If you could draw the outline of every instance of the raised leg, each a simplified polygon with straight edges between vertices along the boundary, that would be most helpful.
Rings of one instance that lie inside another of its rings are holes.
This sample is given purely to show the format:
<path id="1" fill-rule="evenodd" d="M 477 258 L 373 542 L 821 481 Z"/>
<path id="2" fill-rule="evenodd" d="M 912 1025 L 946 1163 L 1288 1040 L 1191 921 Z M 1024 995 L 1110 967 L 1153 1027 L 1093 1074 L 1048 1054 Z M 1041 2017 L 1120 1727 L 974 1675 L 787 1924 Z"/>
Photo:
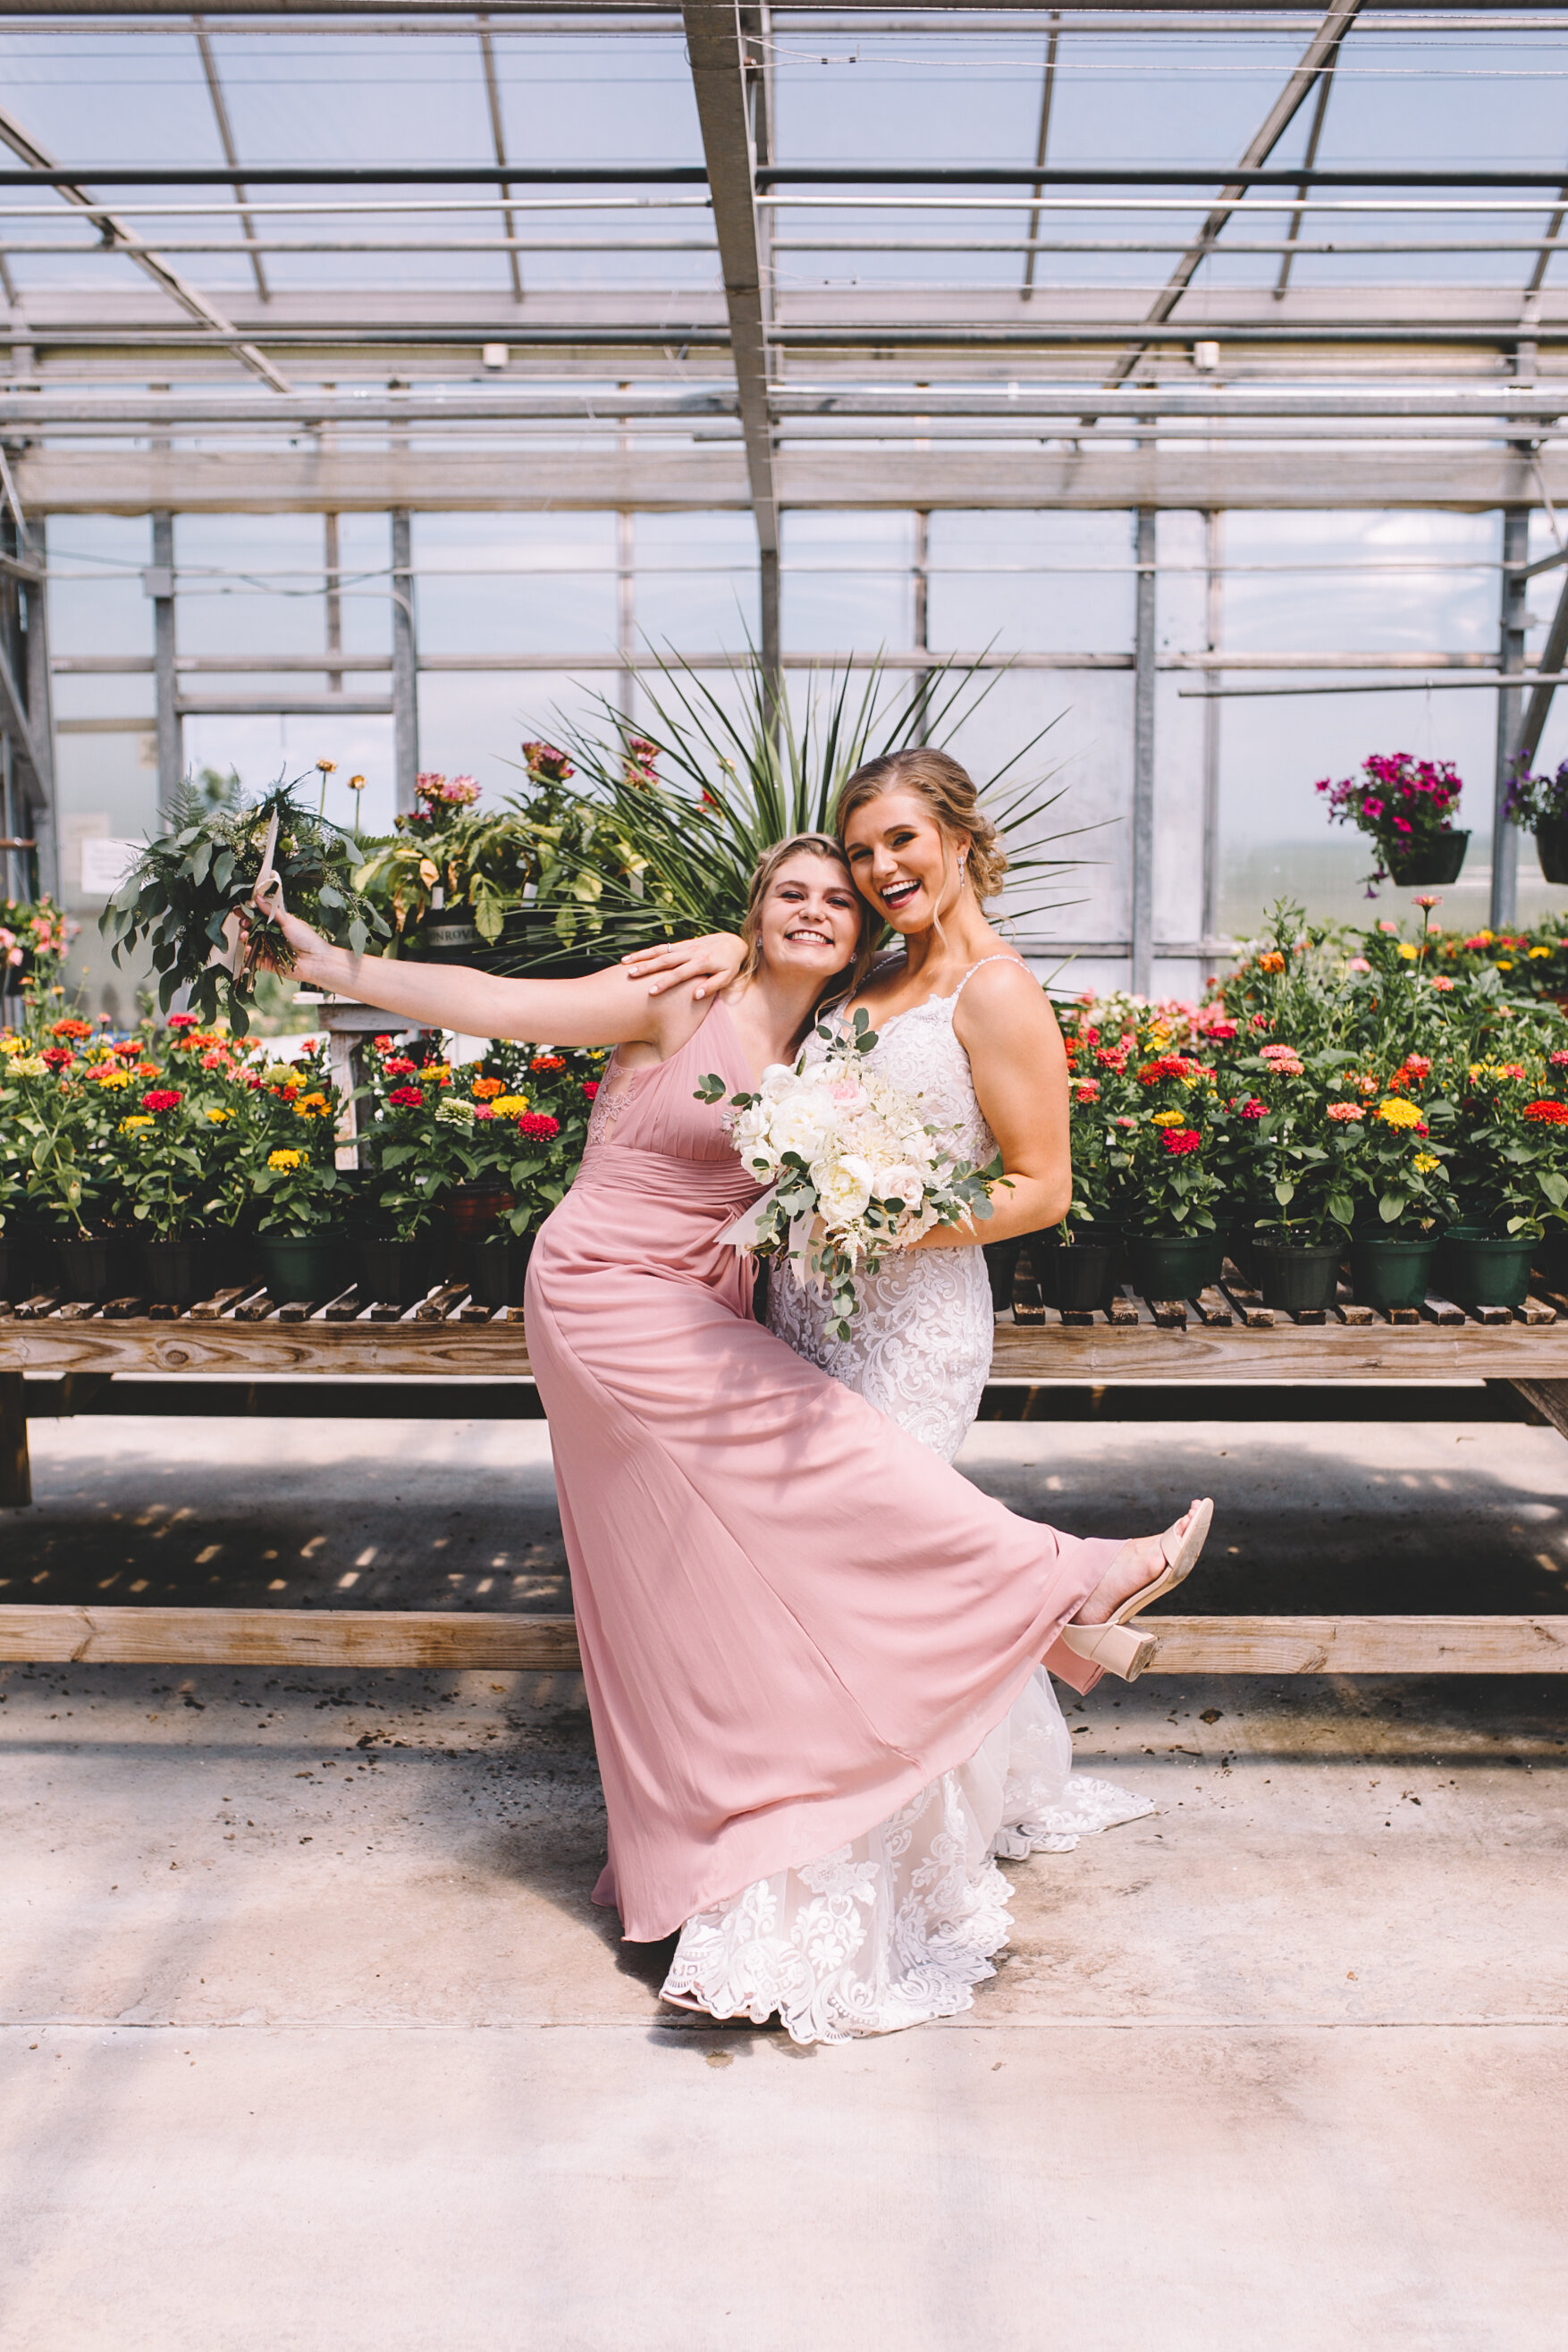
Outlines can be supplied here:
<path id="1" fill-rule="evenodd" d="M 23 1507 L 31 1504 L 32 1498 L 23 1374 L 18 1371 L 0 1372 L 0 1507 Z"/>

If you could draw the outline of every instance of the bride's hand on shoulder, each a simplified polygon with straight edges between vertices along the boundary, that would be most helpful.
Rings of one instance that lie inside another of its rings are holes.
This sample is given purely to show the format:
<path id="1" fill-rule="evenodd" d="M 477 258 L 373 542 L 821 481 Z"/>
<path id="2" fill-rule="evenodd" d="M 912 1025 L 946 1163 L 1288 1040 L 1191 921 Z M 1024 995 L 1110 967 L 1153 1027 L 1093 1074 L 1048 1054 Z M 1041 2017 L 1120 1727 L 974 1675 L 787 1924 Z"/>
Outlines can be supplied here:
<path id="1" fill-rule="evenodd" d="M 650 998 L 683 984 L 695 982 L 694 999 L 700 1001 L 726 988 L 737 978 L 745 958 L 744 942 L 733 933 L 719 932 L 690 940 L 665 942 L 630 952 L 620 960 L 629 981 L 651 982 L 647 991 Z"/>

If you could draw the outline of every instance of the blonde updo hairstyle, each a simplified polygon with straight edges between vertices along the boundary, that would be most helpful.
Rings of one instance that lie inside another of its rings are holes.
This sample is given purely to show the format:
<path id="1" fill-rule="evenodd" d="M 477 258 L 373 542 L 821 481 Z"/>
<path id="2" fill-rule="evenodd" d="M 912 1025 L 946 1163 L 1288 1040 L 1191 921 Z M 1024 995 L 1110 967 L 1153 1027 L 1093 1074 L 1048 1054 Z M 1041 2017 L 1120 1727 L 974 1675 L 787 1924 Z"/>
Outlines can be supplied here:
<path id="1" fill-rule="evenodd" d="M 763 908 L 773 886 L 784 866 L 798 856 L 808 855 L 837 866 L 856 897 L 859 920 L 853 959 L 847 976 L 837 975 L 830 985 L 834 994 L 858 990 L 871 966 L 879 919 L 855 887 L 841 843 L 827 834 L 811 832 L 795 835 L 770 846 L 758 860 L 751 877 L 746 912 L 740 932 L 746 951 L 738 977 L 753 978 L 761 965 L 763 956 L 761 926 Z"/>
<path id="2" fill-rule="evenodd" d="M 947 753 L 928 747 L 887 753 L 864 764 L 847 779 L 838 794 L 833 821 L 840 843 L 844 840 L 848 822 L 858 810 L 885 794 L 902 791 L 917 796 L 931 812 L 943 835 L 945 882 L 948 845 L 953 845 L 965 857 L 964 872 L 979 902 L 999 893 L 1008 863 L 994 825 L 980 807 L 976 786 L 963 767 Z"/>

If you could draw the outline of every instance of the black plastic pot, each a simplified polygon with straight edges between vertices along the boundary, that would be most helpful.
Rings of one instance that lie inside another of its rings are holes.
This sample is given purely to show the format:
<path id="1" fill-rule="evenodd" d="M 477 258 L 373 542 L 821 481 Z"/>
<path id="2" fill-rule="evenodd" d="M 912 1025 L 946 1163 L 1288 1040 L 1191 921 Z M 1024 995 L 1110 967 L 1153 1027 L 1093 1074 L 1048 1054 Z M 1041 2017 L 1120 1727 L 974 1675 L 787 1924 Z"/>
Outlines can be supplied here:
<path id="1" fill-rule="evenodd" d="M 370 1300 L 407 1307 L 416 1304 L 426 1296 L 437 1278 L 434 1269 L 437 1254 L 433 1236 L 423 1235 L 412 1240 L 381 1237 L 363 1237 L 358 1242 L 357 1257 L 362 1293 Z"/>
<path id="2" fill-rule="evenodd" d="M 1148 1299 L 1173 1300 L 1193 1297 L 1215 1279 L 1219 1270 L 1215 1253 L 1224 1247 L 1218 1236 L 1207 1234 L 1175 1236 L 1131 1235 L 1128 1245 L 1132 1287 Z"/>
<path id="3" fill-rule="evenodd" d="M 1532 1241 L 1489 1234 L 1484 1227 L 1451 1226 L 1443 1236 L 1436 1257 L 1437 1287 L 1462 1306 L 1496 1306 L 1512 1307 L 1522 1304 L 1528 1293 L 1531 1260 L 1538 1245 Z"/>
<path id="4" fill-rule="evenodd" d="M 352 1260 L 345 1235 L 339 1230 L 300 1236 L 268 1233 L 259 1235 L 256 1245 L 262 1276 L 270 1297 L 279 1305 L 302 1301 L 322 1302 L 346 1289 L 353 1278 Z"/>
<path id="5" fill-rule="evenodd" d="M 141 1286 L 149 1302 L 184 1308 L 212 1296 L 223 1284 L 224 1245 L 205 1236 L 162 1240 L 147 1239 L 140 1243 Z"/>
<path id="6" fill-rule="evenodd" d="M 471 1294 L 475 1304 L 492 1309 L 521 1307 L 525 1280 L 535 1236 L 531 1230 L 520 1236 L 493 1237 L 474 1245 L 472 1252 Z"/>
<path id="7" fill-rule="evenodd" d="M 0 1234 L 0 1298 L 14 1304 L 59 1286 L 61 1276 L 55 1236 L 13 1219 Z"/>
<path id="8" fill-rule="evenodd" d="M 1351 1282 L 1356 1301 L 1381 1309 L 1419 1307 L 1428 1293 L 1434 1257 L 1438 1244 L 1436 1236 L 1410 1237 L 1372 1234 L 1353 1237 L 1350 1246 Z"/>
<path id="9" fill-rule="evenodd" d="M 1568 885 L 1568 815 L 1543 819 L 1535 829 L 1535 841 L 1542 877 L 1552 885 Z"/>
<path id="10" fill-rule="evenodd" d="M 1265 1304 L 1289 1313 L 1327 1309 L 1334 1301 L 1342 1247 L 1340 1244 L 1304 1245 L 1261 1240 L 1254 1244 L 1253 1255 Z"/>
<path id="11" fill-rule="evenodd" d="M 1468 851 L 1470 832 L 1454 830 L 1440 835 L 1436 842 L 1402 855 L 1391 847 L 1386 854 L 1391 878 L 1399 887 L 1421 887 L 1449 884 L 1458 880 Z"/>
<path id="12" fill-rule="evenodd" d="M 63 1237 L 57 1243 L 64 1291 L 72 1301 L 97 1300 L 128 1295 L 135 1284 L 135 1250 L 132 1236 L 116 1231 Z"/>
<path id="13" fill-rule="evenodd" d="M 1080 1227 L 1070 1242 L 1064 1243 L 1054 1233 L 1033 1237 L 1033 1260 L 1039 1280 L 1042 1304 L 1069 1311 L 1089 1311 L 1106 1304 L 1111 1294 L 1117 1254 L 1117 1240 L 1108 1234 L 1104 1240 L 1088 1239 Z"/>
<path id="14" fill-rule="evenodd" d="M 988 1272 L 994 1311 L 1006 1312 L 1012 1306 L 1014 1279 L 1023 1243 L 1023 1236 L 1016 1236 L 1002 1242 L 983 1244 L 983 1253 Z"/>

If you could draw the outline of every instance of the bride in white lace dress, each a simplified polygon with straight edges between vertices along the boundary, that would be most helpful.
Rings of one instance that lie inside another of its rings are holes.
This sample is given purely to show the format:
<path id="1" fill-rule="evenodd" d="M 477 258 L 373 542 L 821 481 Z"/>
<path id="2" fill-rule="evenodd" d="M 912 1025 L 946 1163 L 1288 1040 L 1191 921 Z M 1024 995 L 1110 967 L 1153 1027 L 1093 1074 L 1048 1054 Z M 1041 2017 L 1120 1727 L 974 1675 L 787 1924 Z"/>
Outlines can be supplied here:
<path id="1" fill-rule="evenodd" d="M 685 1925 L 665 1990 L 718 2015 L 779 2016 L 796 2041 L 831 2040 L 895 2029 L 966 2010 L 1011 1928 L 1008 1885 L 995 1861 L 1073 1849 L 1081 1835 L 1150 1813 L 1150 1802 L 1072 1769 L 1071 1741 L 1044 1668 L 968 1764 L 941 1776 L 891 1818 L 816 1864 L 778 1874 Z M 857 998 L 878 1033 L 871 1066 L 911 1097 L 963 1158 L 987 1166 L 999 1150 L 1013 1181 L 983 1237 L 1037 1230 L 1062 1215 L 1068 1177 L 1065 1057 L 1048 1004 L 1019 958 L 985 922 L 980 902 L 998 887 L 1005 862 L 966 774 L 944 754 L 921 751 L 878 761 L 847 781 L 838 802 L 838 828 L 863 897 L 904 938 L 905 950 L 880 963 Z M 946 1231 L 862 1278 L 849 1339 L 832 1337 L 819 1294 L 779 1276 L 770 1287 L 769 1321 L 773 1331 L 949 1461 L 972 1426 L 991 1364 L 994 1317 L 982 1248 Z M 715 938 L 689 954 L 662 950 L 635 961 L 637 971 L 712 972 L 721 987 L 733 970 L 731 942 Z M 848 1018 L 844 1003 L 824 1016 L 831 1029 Z M 828 1050 L 814 1034 L 808 1058 Z"/>

